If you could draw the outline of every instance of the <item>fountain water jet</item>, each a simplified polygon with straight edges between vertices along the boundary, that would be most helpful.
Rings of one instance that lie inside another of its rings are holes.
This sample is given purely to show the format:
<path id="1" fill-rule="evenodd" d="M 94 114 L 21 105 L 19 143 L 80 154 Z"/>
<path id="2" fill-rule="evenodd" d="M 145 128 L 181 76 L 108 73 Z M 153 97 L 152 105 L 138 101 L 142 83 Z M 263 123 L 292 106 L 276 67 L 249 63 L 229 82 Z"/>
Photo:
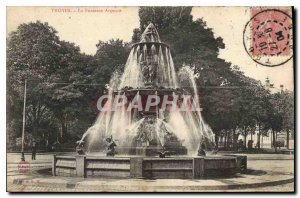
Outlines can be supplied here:
<path id="1" fill-rule="evenodd" d="M 213 133 L 209 127 L 204 122 L 199 110 L 193 112 L 191 108 L 183 112 L 178 105 L 172 110 L 162 111 L 161 102 L 148 110 L 137 111 L 137 109 L 127 111 L 125 107 L 132 106 L 135 96 L 140 96 L 145 104 L 144 97 L 152 94 L 159 98 L 166 96 L 173 98 L 178 97 L 182 99 L 184 92 L 177 80 L 174 64 L 168 45 L 161 42 L 158 34 L 153 24 L 150 23 L 142 35 L 140 42 L 133 45 L 127 61 L 125 65 L 124 72 L 120 78 L 120 82 L 117 86 L 115 80 L 111 82 L 112 89 L 109 93 L 112 98 L 120 96 L 126 96 L 128 100 L 124 107 L 119 107 L 115 112 L 100 112 L 95 124 L 84 133 L 82 140 L 87 137 L 89 151 L 99 151 L 103 150 L 101 144 L 105 145 L 104 138 L 112 135 L 118 142 L 118 150 L 125 153 L 130 151 L 131 154 L 152 155 L 157 149 L 161 149 L 163 146 L 176 151 L 177 154 L 196 153 L 201 140 L 205 138 L 212 140 Z M 193 87 L 193 93 L 189 94 L 196 97 L 195 105 L 198 110 L 200 107 L 197 89 L 194 77 L 188 67 L 184 66 L 179 73 L 186 75 L 191 87 Z M 111 106 L 112 100 L 108 100 L 103 107 Z M 137 126 L 134 130 L 129 126 Z"/>

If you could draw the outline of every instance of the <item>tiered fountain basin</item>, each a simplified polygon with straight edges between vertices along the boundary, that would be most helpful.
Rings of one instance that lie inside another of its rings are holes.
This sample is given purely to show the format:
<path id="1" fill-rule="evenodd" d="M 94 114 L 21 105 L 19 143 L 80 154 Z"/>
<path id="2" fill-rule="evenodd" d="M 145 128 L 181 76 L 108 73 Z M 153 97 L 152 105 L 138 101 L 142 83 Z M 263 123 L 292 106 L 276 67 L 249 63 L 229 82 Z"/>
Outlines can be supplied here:
<path id="1" fill-rule="evenodd" d="M 224 176 L 233 176 L 246 170 L 247 166 L 247 157 L 242 155 L 226 155 L 222 156 L 217 155 L 204 157 L 195 157 L 179 156 L 166 158 L 148 157 L 135 156 L 125 157 L 116 157 L 94 156 L 87 155 L 65 156 L 59 156 L 53 155 L 52 172 L 54 176 L 83 177 L 89 177 L 130 178 L 163 179 L 191 179 Z"/>

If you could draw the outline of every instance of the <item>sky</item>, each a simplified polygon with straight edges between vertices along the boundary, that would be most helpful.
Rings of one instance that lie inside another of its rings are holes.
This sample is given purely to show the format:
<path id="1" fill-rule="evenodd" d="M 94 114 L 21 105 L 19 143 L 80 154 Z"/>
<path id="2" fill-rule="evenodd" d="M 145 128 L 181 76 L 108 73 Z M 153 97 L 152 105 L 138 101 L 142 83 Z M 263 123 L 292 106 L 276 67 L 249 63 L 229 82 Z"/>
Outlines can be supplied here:
<path id="1" fill-rule="evenodd" d="M 34 22 L 38 20 L 42 22 L 48 22 L 50 26 L 54 27 L 58 32 L 60 39 L 72 42 L 79 46 L 82 52 L 89 54 L 95 54 L 96 50 L 96 45 L 99 40 L 106 41 L 119 38 L 125 41 L 131 41 L 132 30 L 139 27 L 138 7 L 7 7 L 7 35 L 12 31 L 16 30 L 18 26 L 22 23 Z M 249 57 L 244 48 L 243 43 L 243 30 L 246 24 L 250 19 L 250 10 L 246 7 L 194 7 L 192 11 L 193 20 L 200 18 L 207 22 L 207 26 L 212 29 L 216 37 L 222 37 L 226 47 L 220 51 L 219 57 L 235 65 L 238 65 L 243 72 L 248 76 L 261 81 L 264 83 L 267 76 L 275 87 L 274 92 L 278 91 L 281 84 L 287 89 L 293 90 L 293 61 L 291 60 L 283 65 L 275 67 L 268 67 L 257 64 Z"/>

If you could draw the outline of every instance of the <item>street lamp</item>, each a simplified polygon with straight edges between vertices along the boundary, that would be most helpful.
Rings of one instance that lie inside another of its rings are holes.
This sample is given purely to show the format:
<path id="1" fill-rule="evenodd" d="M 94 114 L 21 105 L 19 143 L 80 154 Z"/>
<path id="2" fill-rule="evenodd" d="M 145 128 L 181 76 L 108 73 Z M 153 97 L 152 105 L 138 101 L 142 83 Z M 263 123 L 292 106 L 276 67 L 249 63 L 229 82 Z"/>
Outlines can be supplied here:
<path id="1" fill-rule="evenodd" d="M 24 99 L 23 106 L 24 104 L 23 109 L 23 119 L 22 134 L 22 141 L 21 156 L 21 161 L 25 161 L 24 149 L 24 145 L 25 131 L 25 123 L 26 119 L 25 115 L 26 111 L 26 89 L 27 81 L 25 78 L 24 93 Z"/>

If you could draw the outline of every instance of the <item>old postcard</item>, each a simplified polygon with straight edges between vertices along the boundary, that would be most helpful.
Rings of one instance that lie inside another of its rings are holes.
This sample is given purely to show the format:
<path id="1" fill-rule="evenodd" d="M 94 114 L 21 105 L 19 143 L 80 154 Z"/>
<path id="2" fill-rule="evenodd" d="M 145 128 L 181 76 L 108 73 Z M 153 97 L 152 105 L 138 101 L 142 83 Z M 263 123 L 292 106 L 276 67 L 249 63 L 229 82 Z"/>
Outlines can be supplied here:
<path id="1" fill-rule="evenodd" d="M 295 192 L 294 145 L 295 132 L 294 109 L 294 7 L 268 7 L 7 7 L 6 86 L 7 192 Z"/>

